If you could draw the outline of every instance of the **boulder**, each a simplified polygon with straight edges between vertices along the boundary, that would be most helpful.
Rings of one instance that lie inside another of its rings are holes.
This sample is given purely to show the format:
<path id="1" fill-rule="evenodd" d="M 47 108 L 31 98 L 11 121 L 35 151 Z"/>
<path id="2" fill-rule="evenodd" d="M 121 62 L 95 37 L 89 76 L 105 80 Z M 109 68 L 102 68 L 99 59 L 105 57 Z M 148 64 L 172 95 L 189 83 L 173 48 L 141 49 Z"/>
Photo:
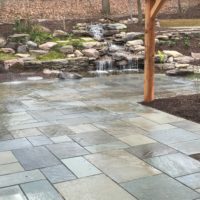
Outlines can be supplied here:
<path id="1" fill-rule="evenodd" d="M 81 37 L 80 40 L 82 40 L 84 42 L 94 42 L 94 39 L 91 37 Z"/>
<path id="2" fill-rule="evenodd" d="M 126 34 L 125 33 L 124 40 L 125 42 L 134 40 L 144 37 L 144 33 L 138 32 L 130 32 Z"/>
<path id="3" fill-rule="evenodd" d="M 115 34 L 115 38 L 125 38 L 126 34 L 126 32 L 121 32 L 117 34 Z"/>
<path id="4" fill-rule="evenodd" d="M 36 49 L 38 45 L 36 45 L 38 44 L 32 41 L 28 41 L 26 44 L 27 45 L 29 49 Z"/>
<path id="5" fill-rule="evenodd" d="M 125 59 L 126 57 L 125 53 L 123 52 L 116 52 L 112 54 L 112 59 L 116 61 L 120 61 Z"/>
<path id="6" fill-rule="evenodd" d="M 155 68 L 163 71 L 175 69 L 175 64 L 173 63 L 163 63 L 161 64 L 155 64 Z"/>
<path id="7" fill-rule="evenodd" d="M 80 74 L 76 73 L 61 72 L 58 74 L 58 78 L 62 80 L 69 79 L 81 79 L 82 77 Z"/>
<path id="8" fill-rule="evenodd" d="M 173 63 L 174 62 L 174 58 L 172 56 L 168 58 L 167 62 L 169 63 Z"/>
<path id="9" fill-rule="evenodd" d="M 187 68 L 191 65 L 189 64 L 184 64 L 176 63 L 175 66 L 177 68 L 182 69 L 180 68 L 185 69 Z"/>
<path id="10" fill-rule="evenodd" d="M 141 45 L 135 45 L 137 46 L 133 46 L 129 47 L 129 50 L 131 51 L 138 52 L 146 50 L 145 49 L 145 47 Z"/>
<path id="11" fill-rule="evenodd" d="M 23 44 L 27 42 L 28 40 L 29 42 L 30 36 L 29 34 L 12 34 L 14 35 L 10 35 L 8 38 L 9 41 L 12 42 L 23 43 Z"/>
<path id="12" fill-rule="evenodd" d="M 49 50 L 56 46 L 58 44 L 55 42 L 46 42 L 46 43 L 39 45 L 39 48 L 43 50 Z"/>
<path id="13" fill-rule="evenodd" d="M 108 46 L 105 46 L 100 49 L 99 50 L 100 56 L 103 56 L 107 54 L 109 50 Z"/>
<path id="14" fill-rule="evenodd" d="M 85 37 L 91 36 L 89 32 L 86 30 L 73 30 L 72 33 L 76 36 L 87 36 Z"/>
<path id="15" fill-rule="evenodd" d="M 131 24 L 132 23 L 137 24 L 139 20 L 137 19 L 139 18 L 130 18 L 132 19 L 124 20 L 120 20 L 120 23 L 127 24 Z"/>
<path id="16" fill-rule="evenodd" d="M 179 63 L 184 64 L 190 63 L 195 61 L 196 60 L 192 57 L 188 56 L 182 56 L 180 57 L 176 57 L 174 60 Z"/>
<path id="17" fill-rule="evenodd" d="M 169 50 L 165 50 L 162 52 L 168 56 L 171 56 L 175 58 L 183 56 L 184 55 L 180 53 L 177 51 Z"/>
<path id="18" fill-rule="evenodd" d="M 50 35 L 51 31 L 49 28 L 48 28 L 44 26 L 40 25 L 39 28 L 40 31 L 42 32 L 49 33 Z"/>
<path id="19" fill-rule="evenodd" d="M 82 51 L 76 50 L 74 53 L 76 57 L 82 57 L 84 55 L 80 52 Z"/>
<path id="20" fill-rule="evenodd" d="M 127 47 L 135 46 L 140 45 L 144 45 L 144 44 L 143 40 L 139 40 L 141 39 L 137 40 L 128 41 L 126 44 Z"/>
<path id="21" fill-rule="evenodd" d="M 193 53 L 192 51 L 191 56 L 196 60 L 200 60 L 200 53 Z"/>
<path id="22" fill-rule="evenodd" d="M 28 69 L 36 70 L 34 69 L 39 69 L 39 70 L 43 68 L 42 63 L 41 61 L 35 60 L 27 60 L 25 61 L 24 62 L 24 68 L 30 70 Z"/>
<path id="23" fill-rule="evenodd" d="M 127 29 L 127 26 L 125 24 L 119 23 L 114 23 L 112 24 L 104 24 L 103 27 L 105 30 L 122 30 Z"/>
<path id="24" fill-rule="evenodd" d="M 26 58 L 30 57 L 30 54 L 25 54 L 19 53 L 14 55 L 18 56 L 16 57 L 22 58 Z"/>
<path id="25" fill-rule="evenodd" d="M 35 57 L 31 57 L 31 55 L 29 54 L 22 54 L 20 55 L 21 57 L 19 58 L 25 62 L 28 61 L 34 61 L 35 59 Z"/>
<path id="26" fill-rule="evenodd" d="M 24 62 L 24 68 L 29 69 L 40 69 L 38 70 L 48 69 L 46 68 L 53 70 L 60 70 L 64 69 L 68 71 L 68 72 L 73 71 L 87 71 L 87 70 L 89 67 L 89 59 L 86 57 L 77 57 L 73 58 L 57 59 L 54 60 L 46 61 L 31 60 L 27 61 Z"/>
<path id="27" fill-rule="evenodd" d="M 101 47 L 101 43 L 97 41 L 93 41 L 95 42 L 85 42 L 83 43 L 83 47 L 87 49 L 93 48 L 97 48 Z"/>
<path id="28" fill-rule="evenodd" d="M 28 49 L 26 45 L 21 45 L 17 47 L 17 52 L 20 53 L 25 53 L 29 50 Z"/>
<path id="29" fill-rule="evenodd" d="M 8 53 L 12 54 L 16 53 L 14 52 L 16 51 L 11 48 L 1 48 L 0 51 L 4 53 Z"/>
<path id="30" fill-rule="evenodd" d="M 55 70 L 45 69 L 43 70 L 43 74 L 48 75 L 54 74 L 57 75 L 61 72 L 59 70 Z"/>
<path id="31" fill-rule="evenodd" d="M 156 39 L 165 41 L 169 40 L 169 36 L 167 35 L 159 35 L 155 37 L 157 38 Z"/>
<path id="32" fill-rule="evenodd" d="M 117 34 L 120 33 L 120 30 L 104 30 L 103 35 L 105 37 L 109 37 Z"/>
<path id="33" fill-rule="evenodd" d="M 109 51 L 111 52 L 115 52 L 123 50 L 122 49 L 122 47 L 114 44 L 111 44 L 109 47 Z"/>
<path id="34" fill-rule="evenodd" d="M 17 50 L 18 44 L 17 42 L 8 42 L 5 47 L 6 48 L 11 48 L 15 50 Z"/>
<path id="35" fill-rule="evenodd" d="M 64 37 L 68 35 L 67 32 L 66 32 L 62 30 L 55 30 L 53 34 L 53 37 Z"/>
<path id="36" fill-rule="evenodd" d="M 67 58 L 68 62 L 68 66 L 73 69 L 74 69 L 74 71 L 84 70 L 85 71 L 89 66 L 89 61 L 88 57 L 77 57 L 73 58 Z"/>
<path id="37" fill-rule="evenodd" d="M 1 37 L 0 38 L 0 48 L 4 47 L 5 46 L 7 42 L 5 38 Z"/>
<path id="38" fill-rule="evenodd" d="M 34 55 L 39 56 L 40 55 L 44 55 L 48 53 L 48 51 L 44 50 L 30 50 L 29 52 Z"/>
<path id="39" fill-rule="evenodd" d="M 139 19 L 137 18 L 130 18 L 132 19 L 128 19 L 128 24 L 132 24 L 131 23 L 137 24 L 139 21 Z"/>
<path id="40" fill-rule="evenodd" d="M 67 58 L 75 58 L 76 57 L 75 54 L 69 54 L 68 53 Z"/>
<path id="41" fill-rule="evenodd" d="M 12 67 L 14 70 L 14 68 L 18 69 L 23 68 L 24 64 L 23 60 L 21 59 L 14 59 L 5 61 L 4 62 L 5 69 L 6 71 L 11 70 Z"/>
<path id="42" fill-rule="evenodd" d="M 60 52 L 64 53 L 65 54 L 72 54 L 74 51 L 74 47 L 71 45 L 68 45 L 64 46 L 60 48 Z"/>
<path id="43" fill-rule="evenodd" d="M 90 48 L 92 49 L 86 49 L 82 51 L 83 54 L 88 57 L 98 58 L 100 56 L 99 51 L 96 50 L 96 49 Z"/>

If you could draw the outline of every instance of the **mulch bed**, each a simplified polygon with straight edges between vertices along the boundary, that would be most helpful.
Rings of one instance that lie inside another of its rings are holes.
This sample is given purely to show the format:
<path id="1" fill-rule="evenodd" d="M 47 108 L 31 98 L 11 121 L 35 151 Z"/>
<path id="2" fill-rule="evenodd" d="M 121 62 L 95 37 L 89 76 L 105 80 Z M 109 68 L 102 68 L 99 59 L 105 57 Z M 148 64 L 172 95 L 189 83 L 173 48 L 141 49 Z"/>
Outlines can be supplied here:
<path id="1" fill-rule="evenodd" d="M 184 39 L 181 40 L 176 42 L 174 45 L 170 46 L 170 44 L 163 44 L 161 45 L 157 44 L 156 46 L 156 50 L 161 50 L 159 51 L 166 50 L 174 50 L 179 52 L 183 54 L 183 55 L 190 56 L 191 56 L 191 52 L 198 53 L 200 50 L 200 35 L 195 35 L 197 36 L 192 36 L 191 38 L 191 35 L 188 41 L 188 46 L 186 46 Z"/>
<path id="2" fill-rule="evenodd" d="M 169 98 L 157 99 L 149 103 L 144 103 L 144 102 L 141 104 L 160 110 L 166 112 L 170 114 L 184 118 L 195 122 L 200 123 L 200 94 L 197 94 L 193 95 L 185 95 L 173 97 Z"/>

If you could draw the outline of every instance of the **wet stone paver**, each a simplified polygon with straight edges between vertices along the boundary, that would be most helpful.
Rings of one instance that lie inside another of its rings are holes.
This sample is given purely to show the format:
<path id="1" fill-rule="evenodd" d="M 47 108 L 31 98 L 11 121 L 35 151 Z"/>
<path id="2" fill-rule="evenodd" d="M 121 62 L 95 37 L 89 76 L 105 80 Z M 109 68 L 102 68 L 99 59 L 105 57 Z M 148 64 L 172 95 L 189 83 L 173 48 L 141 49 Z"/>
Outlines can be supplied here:
<path id="1" fill-rule="evenodd" d="M 44 147 L 32 147 L 34 148 L 23 149 L 13 150 L 13 152 L 15 156 L 19 161 L 24 168 L 24 169 L 29 170 L 46 167 L 51 166 L 58 164 L 60 164 L 59 160 Z"/>
<path id="2" fill-rule="evenodd" d="M 200 200 L 200 125 L 139 104 L 143 98 L 143 81 L 142 74 L 123 75 L 92 78 L 85 78 L 81 80 L 68 80 L 64 81 L 52 80 L 33 81 L 0 84 L 0 200 L 138 200 Z M 159 97 L 163 97 L 181 94 L 188 94 L 196 92 L 195 84 L 190 80 L 167 77 L 163 75 L 156 75 L 156 93 Z"/>
<path id="3" fill-rule="evenodd" d="M 171 199 L 176 200 L 189 200 L 197 198 L 199 195 L 198 193 L 192 190 L 169 177 L 165 175 L 161 174 L 161 175 L 154 176 L 126 183 L 122 184 L 122 185 L 126 190 L 132 194 L 134 194 L 138 199 L 143 200 L 171 200 Z"/>
<path id="4" fill-rule="evenodd" d="M 73 173 L 69 170 L 63 165 L 56 165 L 54 166 L 41 169 L 42 172 L 47 178 L 51 183 L 57 183 L 71 180 L 76 179 L 76 176 L 72 174 Z"/>
<path id="5" fill-rule="evenodd" d="M 13 187 L 9 187 L 0 189 L 0 200 L 15 200 L 13 199 L 18 200 L 27 200 L 20 188 L 19 186 L 11 186 Z"/>
<path id="6" fill-rule="evenodd" d="M 177 153 L 175 152 L 177 151 L 163 144 L 157 143 L 153 143 L 149 144 L 141 145 L 125 149 L 128 151 L 128 152 L 133 154 L 142 159 L 145 159 L 154 157 L 158 156 L 165 155 L 173 153 Z"/>

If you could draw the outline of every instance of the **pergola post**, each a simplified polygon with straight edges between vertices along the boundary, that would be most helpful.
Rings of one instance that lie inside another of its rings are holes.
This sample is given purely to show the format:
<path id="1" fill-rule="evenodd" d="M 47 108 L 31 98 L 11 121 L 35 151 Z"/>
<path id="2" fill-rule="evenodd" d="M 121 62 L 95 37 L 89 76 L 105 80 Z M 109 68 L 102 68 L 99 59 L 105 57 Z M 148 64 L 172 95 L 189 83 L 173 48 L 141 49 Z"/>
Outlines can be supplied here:
<path id="1" fill-rule="evenodd" d="M 155 18 L 157 14 L 166 0 L 145 0 L 145 63 L 144 82 L 144 102 L 149 102 L 153 100 L 154 100 L 154 67 L 155 47 Z"/>

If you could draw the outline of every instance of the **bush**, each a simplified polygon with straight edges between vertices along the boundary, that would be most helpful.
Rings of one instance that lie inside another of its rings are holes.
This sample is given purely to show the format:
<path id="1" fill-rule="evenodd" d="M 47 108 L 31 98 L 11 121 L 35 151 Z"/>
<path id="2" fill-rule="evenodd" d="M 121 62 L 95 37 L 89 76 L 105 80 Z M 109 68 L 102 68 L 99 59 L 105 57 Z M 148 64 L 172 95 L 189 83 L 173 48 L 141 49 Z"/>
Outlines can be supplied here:
<path id="1" fill-rule="evenodd" d="M 41 27 L 38 25 L 33 25 L 31 31 L 29 32 L 30 38 L 31 40 L 35 42 L 40 44 L 45 42 L 51 39 L 52 39 L 52 35 L 41 30 Z"/>
<path id="2" fill-rule="evenodd" d="M 32 24 L 30 20 L 19 20 L 19 19 L 15 21 L 14 27 L 14 31 L 17 33 L 25 33 L 30 35 L 30 40 L 34 41 L 35 42 L 40 44 L 45 42 L 51 39 L 52 39 L 52 35 L 49 33 L 43 31 L 40 25 L 38 25 Z"/>
<path id="3" fill-rule="evenodd" d="M 15 19 L 14 28 L 14 32 L 19 33 L 27 33 L 31 32 L 32 26 L 31 22 L 29 21 L 31 20 L 25 20 L 17 19 L 16 21 Z"/>
<path id="4" fill-rule="evenodd" d="M 43 61 L 47 61 L 57 59 L 64 59 L 65 57 L 65 55 L 63 53 L 55 51 L 51 50 L 53 51 L 51 51 L 48 53 L 47 54 L 38 56 L 37 59 Z"/>

